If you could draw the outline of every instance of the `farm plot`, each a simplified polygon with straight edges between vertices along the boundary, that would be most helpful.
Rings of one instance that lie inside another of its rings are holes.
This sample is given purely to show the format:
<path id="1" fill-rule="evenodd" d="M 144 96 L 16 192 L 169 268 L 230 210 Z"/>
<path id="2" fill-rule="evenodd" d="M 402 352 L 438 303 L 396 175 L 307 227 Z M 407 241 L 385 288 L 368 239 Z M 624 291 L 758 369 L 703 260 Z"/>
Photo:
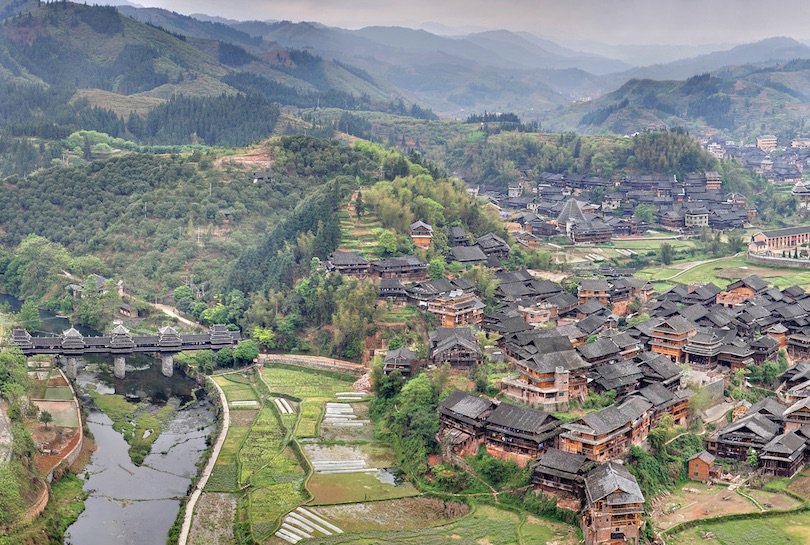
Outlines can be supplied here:
<path id="1" fill-rule="evenodd" d="M 394 475 L 385 470 L 378 469 L 367 472 L 331 473 L 314 473 L 308 482 L 307 486 L 313 496 L 312 505 L 349 503 L 400 498 L 418 495 L 418 491 L 407 481 L 401 481 Z"/>
<path id="2" fill-rule="evenodd" d="M 195 514 L 187 543 L 191 545 L 230 545 L 234 544 L 233 533 L 233 523 L 236 506 L 236 497 L 231 494 L 225 494 L 204 492 L 201 496 L 195 508 Z"/>
<path id="3" fill-rule="evenodd" d="M 764 518 L 754 517 L 747 519 L 713 523 L 709 522 L 703 523 L 668 537 L 667 543 L 673 545 L 804 545 L 810 542 L 810 512 L 805 511 L 800 513 L 792 513 Z"/>
<path id="4" fill-rule="evenodd" d="M 314 545 L 366 545 L 372 543 L 376 545 L 445 545 L 449 543 L 456 545 L 516 545 L 520 543 L 568 545 L 577 543 L 575 528 L 536 519 L 522 520 L 517 514 L 488 506 L 478 506 L 475 511 L 456 521 L 440 526 L 422 526 L 418 528 L 393 531 L 377 531 L 338 535 L 313 539 L 306 543 Z M 524 535 L 531 536 L 532 541 L 524 540 Z"/>
<path id="5" fill-rule="evenodd" d="M 299 507 L 292 511 L 284 518 L 280 527 L 276 532 L 275 536 L 289 543 L 294 544 L 304 539 L 312 538 L 316 536 L 328 536 L 342 534 L 343 530 L 333 524 L 322 516 L 302 507 Z"/>
<path id="6" fill-rule="evenodd" d="M 334 522 L 346 532 L 385 531 L 395 528 L 402 530 L 415 529 L 445 524 L 469 513 L 469 506 L 465 504 L 424 497 L 415 497 L 402 499 L 313 507 L 309 510 Z"/>
<path id="7" fill-rule="evenodd" d="M 327 373 L 276 364 L 261 369 L 262 376 L 271 393 L 290 397 L 301 400 L 298 409 L 301 414 L 296 431 L 296 437 L 316 437 L 318 433 L 318 425 L 322 415 L 324 403 L 338 399 L 336 393 L 350 391 L 354 378 L 333 373 Z"/>
<path id="8" fill-rule="evenodd" d="M 291 448 L 287 447 L 287 434 L 273 408 L 266 406 L 260 412 L 243 444 L 239 455 L 240 465 L 239 483 L 251 485 L 248 495 L 249 514 L 255 538 L 266 538 L 274 531 L 278 520 L 281 516 L 308 499 L 304 486 L 305 472 Z"/>
<path id="9" fill-rule="evenodd" d="M 259 407 L 258 396 L 253 386 L 245 379 L 238 375 L 220 375 L 212 378 L 223 389 L 230 408 L 237 409 L 256 409 Z"/>
<path id="10" fill-rule="evenodd" d="M 373 428 L 369 419 L 369 410 L 367 401 L 360 403 L 327 403 L 324 419 L 321 424 L 320 436 L 323 441 L 336 442 L 334 441 L 363 442 L 374 440 Z"/>

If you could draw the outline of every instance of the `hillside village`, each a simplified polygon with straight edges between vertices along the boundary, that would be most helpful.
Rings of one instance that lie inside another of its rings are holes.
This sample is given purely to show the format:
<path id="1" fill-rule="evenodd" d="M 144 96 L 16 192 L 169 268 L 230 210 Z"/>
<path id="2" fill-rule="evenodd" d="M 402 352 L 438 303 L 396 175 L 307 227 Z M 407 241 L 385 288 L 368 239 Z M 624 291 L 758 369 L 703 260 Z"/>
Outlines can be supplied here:
<path id="1" fill-rule="evenodd" d="M 497 280 L 494 304 L 485 305 L 473 282 L 459 276 L 427 280 L 427 264 L 415 256 L 368 261 L 355 252 L 335 251 L 326 263 L 327 270 L 351 276 L 377 279 L 380 299 L 396 307 L 415 307 L 434 317 L 438 328 L 429 332 L 427 355 L 420 358 L 416 345 L 381 351 L 384 374 L 412 377 L 422 368 L 448 365 L 463 376 L 496 361 L 511 371 L 494 382 L 496 389 L 484 396 L 456 391 L 440 403 L 441 428 L 437 437 L 447 460 L 460 463 L 483 448 L 491 456 L 531 468 L 534 489 L 557 498 L 558 504 L 579 512 L 586 543 L 641 543 L 645 499 L 630 469 L 620 464 L 635 446 L 648 446 L 650 431 L 665 426 L 684 430 L 706 425 L 702 451 L 686 453 L 682 463 L 703 480 L 722 482 L 736 476 L 791 477 L 803 469 L 810 453 L 808 366 L 802 361 L 810 352 L 810 295 L 797 285 L 778 290 L 754 274 L 721 288 L 714 284 L 679 284 L 661 293 L 628 270 L 603 265 L 572 285 L 564 285 L 527 270 L 509 272 L 500 264 L 512 250 L 505 240 L 491 233 L 476 239 L 457 226 L 448 230 L 449 261 L 490 268 Z M 682 183 L 664 178 L 628 179 L 606 197 L 601 207 L 580 204 L 574 197 L 585 188 L 606 187 L 604 180 L 546 176 L 538 186 L 538 195 L 553 195 L 558 207 L 525 214 L 517 240 L 523 244 L 536 230 L 567 234 L 574 243 L 583 243 L 578 228 L 607 225 L 598 218 L 613 194 L 618 202 L 614 211 L 633 213 L 632 201 L 622 206 L 622 198 L 666 194 L 655 198 L 662 218 L 684 214 L 676 228 L 681 231 L 725 226 L 717 220 L 727 210 L 738 227 L 754 219 L 756 213 L 724 201 L 714 173 L 689 177 Z M 779 238 L 779 232 L 764 231 L 752 237 L 751 249 L 778 242 L 791 253 L 806 241 L 802 238 Z M 419 220 L 409 228 L 416 247 L 425 248 L 434 234 L 433 227 Z M 778 387 L 773 394 L 762 380 L 764 368 Z M 732 473 L 716 464 L 716 458 L 732 461 Z M 688 223 L 700 207 L 701 223 Z M 727 413 L 735 415 L 729 424 L 719 418 Z M 594 398 L 607 400 L 607 404 L 593 406 Z"/>

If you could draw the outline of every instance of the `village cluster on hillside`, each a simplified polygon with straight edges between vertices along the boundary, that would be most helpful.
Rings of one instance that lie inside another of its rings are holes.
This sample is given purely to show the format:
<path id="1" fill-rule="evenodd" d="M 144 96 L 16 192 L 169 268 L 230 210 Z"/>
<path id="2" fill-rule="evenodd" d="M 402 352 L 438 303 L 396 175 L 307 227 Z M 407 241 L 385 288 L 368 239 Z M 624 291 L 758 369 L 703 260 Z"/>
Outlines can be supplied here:
<path id="1" fill-rule="evenodd" d="M 558 236 L 568 237 L 573 243 L 606 243 L 617 237 L 644 233 L 653 223 L 676 233 L 700 233 L 703 229 L 724 230 L 739 229 L 756 222 L 758 215 L 756 207 L 741 193 L 723 193 L 721 176 L 716 172 L 702 172 L 680 178 L 675 175 L 639 176 L 623 177 L 617 184 L 606 178 L 561 174 L 543 173 L 537 184 L 522 184 L 510 187 L 507 196 L 485 195 L 501 208 L 514 212 L 514 220 L 520 228 L 515 238 L 526 247 L 536 247 L 544 240 Z"/>
<path id="2" fill-rule="evenodd" d="M 716 430 L 706 436 L 705 451 L 689 460 L 689 474 L 708 481 L 722 475 L 714 457 L 756 461 L 753 471 L 761 475 L 793 476 L 810 457 L 810 367 L 805 362 L 786 369 L 776 396 L 752 405 L 742 401 L 729 405 L 724 396 L 738 371 L 800 359 L 810 353 L 810 294 L 795 286 L 779 290 L 753 275 L 720 288 L 715 285 L 678 285 L 659 295 L 649 282 L 636 278 L 628 271 L 603 265 L 593 277 L 580 280 L 574 294 L 556 282 L 535 276 L 528 271 L 508 272 L 498 264 L 511 250 L 497 235 L 481 236 L 473 245 L 466 233 L 455 229 L 452 255 L 464 264 L 476 263 L 491 267 L 498 282 L 494 304 L 486 308 L 474 284 L 462 278 L 426 280 L 426 265 L 414 257 L 389 259 L 371 263 L 353 252 L 334 252 L 326 267 L 346 275 L 379 278 L 379 297 L 392 305 L 413 306 L 434 315 L 439 327 L 429 333 L 427 358 L 420 358 L 414 346 L 402 346 L 384 355 L 384 372 L 412 376 L 422 367 L 447 364 L 460 372 L 470 372 L 487 361 L 507 362 L 512 372 L 499 380 L 497 400 L 457 391 L 441 403 L 439 440 L 448 459 L 456 460 L 475 454 L 482 446 L 490 455 L 532 467 L 534 487 L 559 499 L 559 504 L 579 511 L 587 544 L 639 541 L 645 499 L 634 477 L 619 462 L 634 445 L 645 445 L 649 434 L 665 417 L 678 427 L 697 417 L 709 422 L 708 413 L 695 414 L 689 402 L 698 388 L 711 404 L 734 410 L 734 422 L 715 421 Z M 615 395 L 614 403 L 589 413 L 571 412 L 593 395 Z M 431 235 L 431 227 L 419 221 L 411 227 L 415 243 Z M 582 218 L 582 209 L 568 199 L 562 211 Z M 786 238 L 786 247 L 797 240 Z M 477 259 L 463 259 L 474 252 Z"/>

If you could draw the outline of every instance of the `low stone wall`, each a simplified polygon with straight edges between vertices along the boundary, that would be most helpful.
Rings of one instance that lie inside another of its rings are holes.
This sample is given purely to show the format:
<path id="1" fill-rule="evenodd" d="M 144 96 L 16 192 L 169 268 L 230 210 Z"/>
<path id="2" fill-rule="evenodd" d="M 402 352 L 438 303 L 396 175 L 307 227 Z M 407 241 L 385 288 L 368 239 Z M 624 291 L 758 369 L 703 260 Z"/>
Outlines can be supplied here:
<path id="1" fill-rule="evenodd" d="M 47 485 L 42 482 L 41 490 L 36 501 L 30 506 L 22 517 L 22 522 L 25 524 L 31 522 L 41 514 L 45 509 L 49 500 L 49 489 Z"/>
<path id="2" fill-rule="evenodd" d="M 810 259 L 795 259 L 793 258 L 761 255 L 747 253 L 747 260 L 750 261 L 768 266 L 775 266 L 796 268 L 805 269 L 810 269 Z"/>

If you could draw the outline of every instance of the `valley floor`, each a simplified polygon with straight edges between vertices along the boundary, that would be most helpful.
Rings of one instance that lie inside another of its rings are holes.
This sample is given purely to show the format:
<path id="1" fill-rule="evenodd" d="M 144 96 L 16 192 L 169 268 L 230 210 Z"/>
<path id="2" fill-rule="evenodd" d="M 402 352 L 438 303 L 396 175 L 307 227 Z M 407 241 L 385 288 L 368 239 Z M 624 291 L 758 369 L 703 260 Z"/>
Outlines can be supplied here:
<path id="1" fill-rule="evenodd" d="M 572 545 L 577 542 L 576 528 L 487 505 L 473 506 L 421 496 L 417 489 L 399 477 L 392 448 L 376 440 L 368 414 L 368 397 L 352 390 L 353 377 L 270 362 L 256 372 L 251 371 L 214 376 L 227 398 L 231 422 L 222 449 L 196 508 L 188 543 L 192 545 L 232 544 L 234 532 L 249 525 L 254 540 L 273 545 L 296 543 L 355 545 L 365 543 L 431 545 L 452 542 L 461 545 L 518 545 L 522 543 Z"/>

